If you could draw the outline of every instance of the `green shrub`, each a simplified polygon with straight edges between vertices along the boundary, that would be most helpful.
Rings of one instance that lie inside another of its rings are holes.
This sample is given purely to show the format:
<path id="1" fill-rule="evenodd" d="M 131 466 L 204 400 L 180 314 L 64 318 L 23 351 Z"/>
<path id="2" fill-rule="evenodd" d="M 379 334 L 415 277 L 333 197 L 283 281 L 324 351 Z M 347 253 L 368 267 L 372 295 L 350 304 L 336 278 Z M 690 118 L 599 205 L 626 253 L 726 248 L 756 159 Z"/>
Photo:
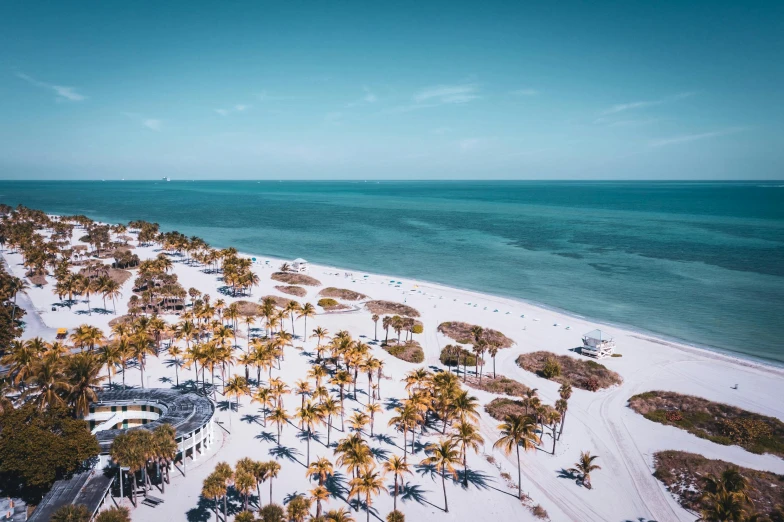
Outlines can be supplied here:
<path id="1" fill-rule="evenodd" d="M 551 379 L 560 375 L 561 373 L 561 366 L 556 360 L 552 358 L 548 358 L 546 361 L 542 370 L 542 376 L 548 379 Z"/>
<path id="2" fill-rule="evenodd" d="M 419 324 L 416 324 L 412 327 L 411 332 L 414 334 L 422 334 L 423 332 L 423 325 Z"/>
<path id="3" fill-rule="evenodd" d="M 318 306 L 322 307 L 323 308 L 327 308 L 336 306 L 340 303 L 334 299 L 330 298 L 322 298 L 317 302 Z"/>

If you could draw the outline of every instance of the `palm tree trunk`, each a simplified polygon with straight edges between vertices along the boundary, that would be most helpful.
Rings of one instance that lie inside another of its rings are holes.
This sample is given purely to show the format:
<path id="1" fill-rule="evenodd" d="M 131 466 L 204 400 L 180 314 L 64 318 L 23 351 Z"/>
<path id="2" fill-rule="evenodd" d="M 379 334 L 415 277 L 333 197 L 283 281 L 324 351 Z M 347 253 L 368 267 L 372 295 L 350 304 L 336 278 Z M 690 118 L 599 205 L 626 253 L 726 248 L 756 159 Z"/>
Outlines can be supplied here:
<path id="1" fill-rule="evenodd" d="M 449 512 L 448 506 L 446 489 L 445 484 L 445 470 L 442 470 L 442 485 L 444 494 L 445 502 L 445 512 Z"/>
<path id="2" fill-rule="evenodd" d="M 272 486 L 273 481 L 272 477 L 270 477 L 270 504 L 272 504 Z"/>
<path id="3" fill-rule="evenodd" d="M 396 504 L 398 493 L 398 479 L 397 474 L 395 474 L 394 479 L 394 487 L 393 506 L 393 510 L 396 511 Z"/>
<path id="4" fill-rule="evenodd" d="M 520 444 L 516 445 L 517 454 L 518 472 L 518 499 L 522 498 L 521 489 L 521 468 L 519 452 L 519 445 Z"/>
<path id="5" fill-rule="evenodd" d="M 566 412 L 565 410 L 562 415 L 562 417 L 558 435 L 558 440 L 560 440 L 561 435 L 563 431 L 564 426 L 565 422 Z"/>

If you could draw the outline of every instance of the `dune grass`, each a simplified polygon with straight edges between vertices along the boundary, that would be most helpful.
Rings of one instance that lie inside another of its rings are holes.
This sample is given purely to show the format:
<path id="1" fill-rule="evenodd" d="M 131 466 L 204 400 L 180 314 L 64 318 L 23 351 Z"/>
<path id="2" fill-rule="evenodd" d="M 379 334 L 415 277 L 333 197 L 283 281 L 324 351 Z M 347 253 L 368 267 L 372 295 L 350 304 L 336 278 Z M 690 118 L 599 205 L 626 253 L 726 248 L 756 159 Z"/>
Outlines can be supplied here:
<path id="1" fill-rule="evenodd" d="M 474 344 L 474 336 L 471 330 L 477 325 L 463 322 L 449 321 L 440 324 L 437 329 L 442 334 L 462 344 Z M 491 344 L 496 344 L 501 348 L 508 348 L 515 344 L 513 340 L 507 337 L 499 331 L 487 328 L 483 328 L 482 338 Z"/>
<path id="2" fill-rule="evenodd" d="M 759 454 L 769 453 L 784 457 L 784 423 L 778 419 L 751 412 L 729 405 L 710 401 L 703 398 L 666 391 L 650 391 L 630 397 L 629 405 L 633 410 L 651 421 L 680 428 L 699 437 L 724 445 L 738 445 L 751 452 Z"/>
<path id="3" fill-rule="evenodd" d="M 413 340 L 402 342 L 398 345 L 396 340 L 391 339 L 382 346 L 389 354 L 399 359 L 412 363 L 422 363 L 424 360 L 424 353 L 419 343 Z"/>
<path id="4" fill-rule="evenodd" d="M 352 290 L 333 287 L 328 287 L 321 290 L 318 295 L 323 297 L 334 298 L 351 301 L 356 301 L 369 298 L 366 295 Z"/>
<path id="5" fill-rule="evenodd" d="M 712 460 L 698 454 L 672 450 L 654 453 L 655 477 L 662 482 L 684 508 L 694 511 L 699 511 L 701 507 L 700 496 L 706 485 L 705 477 L 709 475 L 719 476 L 724 470 L 735 467 L 748 481 L 750 486 L 747 490 L 754 504 L 755 511 L 771 515 L 784 503 L 782 492 L 784 485 L 784 476 L 765 471 L 760 471 L 741 467 L 719 460 Z"/>
<path id="6" fill-rule="evenodd" d="M 414 308 L 404 304 L 390 301 L 378 300 L 373 301 L 368 301 L 365 306 L 371 313 L 381 315 L 397 315 L 405 317 L 419 317 L 420 313 Z"/>
<path id="7" fill-rule="evenodd" d="M 528 371 L 535 373 L 540 376 L 562 384 L 568 383 L 575 387 L 590 391 L 596 391 L 622 383 L 624 381 L 619 374 L 608 369 L 596 361 L 579 359 L 564 355 L 558 355 L 544 350 L 520 355 L 516 361 L 519 366 Z"/>
<path id="8" fill-rule="evenodd" d="M 281 292 L 289 295 L 293 295 L 297 297 L 303 297 L 307 294 L 307 290 L 301 286 L 289 285 L 279 285 L 274 288 Z"/>
<path id="9" fill-rule="evenodd" d="M 275 272 L 269 277 L 273 280 L 292 285 L 317 286 L 321 286 L 321 282 L 314 278 L 301 273 L 279 272 Z"/>

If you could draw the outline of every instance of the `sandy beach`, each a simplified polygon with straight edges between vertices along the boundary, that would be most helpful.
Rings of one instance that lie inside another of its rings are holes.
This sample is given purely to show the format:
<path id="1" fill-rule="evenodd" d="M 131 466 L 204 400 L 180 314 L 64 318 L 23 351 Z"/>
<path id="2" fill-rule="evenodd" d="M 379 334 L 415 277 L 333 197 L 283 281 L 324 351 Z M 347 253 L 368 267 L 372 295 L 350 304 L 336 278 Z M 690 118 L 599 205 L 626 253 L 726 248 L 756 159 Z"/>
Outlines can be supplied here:
<path id="1" fill-rule="evenodd" d="M 405 303 L 419 311 L 425 332 L 415 336 L 425 352 L 423 365 L 408 363 L 386 353 L 377 343 L 372 345 L 373 355 L 385 362 L 381 391 L 383 400 L 404 396 L 403 374 L 422 365 L 444 369 L 438 358 L 442 347 L 453 342 L 435 329 L 444 321 L 462 321 L 498 330 L 515 341 L 513 347 L 499 351 L 496 361 L 497 372 L 537 390 L 543 402 L 553 404 L 558 398 L 558 384 L 521 369 L 514 361 L 520 354 L 540 350 L 581 358 L 570 350 L 581 345 L 581 335 L 598 327 L 614 337 L 622 357 L 603 359 L 602 364 L 622 375 L 623 384 L 596 392 L 575 389 L 569 404 L 569 416 L 555 455 L 538 449 L 522 457 L 522 489 L 534 504 L 542 505 L 551 520 L 608 521 L 638 520 L 683 521 L 695 520 L 653 475 L 653 453 L 669 449 L 689 451 L 755 469 L 784 473 L 784 460 L 774 455 L 755 455 L 738 446 L 722 446 L 673 427 L 650 422 L 627 407 L 630 396 L 649 390 L 668 390 L 702 397 L 770 416 L 784 419 L 784 403 L 781 398 L 784 370 L 764 363 L 737 358 L 578 318 L 523 302 L 387 275 L 354 272 L 312 264 L 307 274 L 321 281 L 321 287 L 306 287 L 308 294 L 297 301 L 317 303 L 319 289 L 329 286 L 353 290 L 376 299 Z M 274 427 L 262 427 L 258 405 L 242 397 L 237 413 L 218 395 L 219 441 L 211 451 L 189 466 L 187 476 L 174 472 L 162 504 L 156 508 L 141 506 L 132 510 L 133 520 L 210 520 L 211 505 L 200 501 L 202 482 L 220 460 L 233 464 L 243 457 L 267 460 L 275 456 L 283 467 L 274 485 L 273 500 L 282 504 L 287 497 L 313 488 L 305 474 L 306 443 L 295 426 L 286 426 L 280 445 L 290 450 L 281 454 L 272 438 Z M 467 488 L 448 481 L 449 513 L 444 513 L 440 477 L 416 472 L 407 478 L 407 492 L 398 503 L 408 520 L 537 520 L 515 497 L 517 489 L 501 473 L 517 478 L 517 459 L 491 447 L 498 438 L 498 422 L 482 410 L 480 425 L 486 443 L 478 455 L 470 454 L 468 460 L 476 475 Z M 52 276 L 44 287 L 31 286 L 18 300 L 27 309 L 25 338 L 40 336 L 52 341 L 56 328 L 72 329 L 87 322 L 110 333 L 109 321 L 127 312 L 135 276 L 124 283 L 115 314 L 87 313 L 87 304 L 80 302 L 71 308 L 59 306 Z M 243 252 L 257 259 L 252 268 L 261 281 L 249 297 L 220 295 L 218 275 L 205 273 L 200 266 L 175 260 L 172 271 L 184 288 L 195 287 L 217 299 L 257 301 L 263 295 L 290 297 L 276 290 L 270 275 L 285 261 Z M 372 314 L 359 303 L 358 308 L 339 313 L 321 313 L 308 320 L 308 331 L 319 326 L 333 333 L 345 329 L 366 342 L 374 340 Z M 316 339 L 303 338 L 303 321 L 293 324 L 298 339 L 285 352 L 285 362 L 278 376 L 291 386 L 306 375 Z M 559 472 L 574 465 L 582 450 L 599 456 L 600 469 L 592 475 L 593 489 L 587 490 Z M 165 354 L 148 360 L 144 386 L 172 387 L 176 373 Z M 399 453 L 401 436 L 386 425 L 393 412 L 384 407 L 375 422 L 376 429 L 390 438 L 371 444 L 387 454 Z M 3 257 L 14 276 L 25 277 L 20 254 L 5 250 Z M 380 495 L 372 505 L 380 520 L 392 509 L 392 496 Z M 311 445 L 311 460 L 323 455 L 332 458 L 332 449 L 315 440 Z M 157 247 L 137 245 L 133 252 L 142 259 L 153 258 L 160 252 Z M 498 395 L 471 388 L 483 406 Z M 128 370 L 127 384 L 141 386 L 139 371 Z M 299 407 L 299 396 L 291 394 L 284 399 L 287 408 Z M 330 499 L 326 508 L 347 507 L 341 499 Z M 192 370 L 180 369 L 180 379 L 192 378 Z M 436 441 L 439 433 L 426 433 L 422 441 Z M 347 400 L 347 411 L 365 404 Z M 180 319 L 173 315 L 162 317 L 172 325 Z M 232 372 L 243 374 L 243 367 L 236 365 Z M 100 296 L 93 296 L 93 306 L 100 304 Z M 356 518 L 364 521 L 365 512 L 358 512 Z M 237 341 L 241 348 L 248 342 L 243 338 Z"/>

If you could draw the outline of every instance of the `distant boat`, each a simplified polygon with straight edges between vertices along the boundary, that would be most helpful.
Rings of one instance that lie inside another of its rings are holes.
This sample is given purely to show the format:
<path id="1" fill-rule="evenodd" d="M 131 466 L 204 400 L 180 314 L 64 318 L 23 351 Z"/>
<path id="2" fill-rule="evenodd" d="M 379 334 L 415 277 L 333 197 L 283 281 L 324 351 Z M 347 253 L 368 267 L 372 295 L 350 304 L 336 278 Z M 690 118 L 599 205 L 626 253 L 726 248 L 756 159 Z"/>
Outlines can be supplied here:
<path id="1" fill-rule="evenodd" d="M 162 180 L 167 182 L 171 181 L 169 177 L 163 177 Z"/>

